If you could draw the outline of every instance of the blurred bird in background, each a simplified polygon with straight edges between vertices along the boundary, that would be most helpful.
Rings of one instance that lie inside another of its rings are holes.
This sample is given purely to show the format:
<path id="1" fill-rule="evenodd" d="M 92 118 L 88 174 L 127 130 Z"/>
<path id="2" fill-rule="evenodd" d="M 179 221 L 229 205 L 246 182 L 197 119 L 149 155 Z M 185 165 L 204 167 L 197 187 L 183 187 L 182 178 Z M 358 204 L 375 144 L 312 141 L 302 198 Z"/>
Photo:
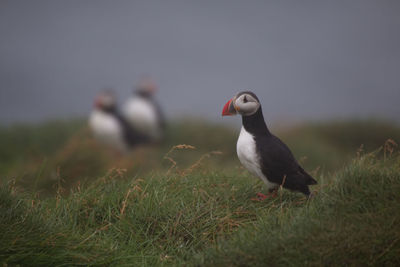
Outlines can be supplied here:
<path id="1" fill-rule="evenodd" d="M 160 142 L 164 137 L 166 124 L 164 115 L 159 105 L 155 99 L 154 96 L 158 89 L 158 87 L 152 79 L 148 77 L 143 77 L 131 96 L 124 105 L 122 109 L 123 114 L 131 126 L 141 134 L 147 137 L 152 142 Z"/>
<path id="2" fill-rule="evenodd" d="M 89 117 L 89 126 L 91 129 L 96 140 L 122 153 L 126 153 L 135 146 L 146 143 L 150 140 L 147 136 L 142 134 L 130 125 L 121 113 L 118 108 L 115 96 L 111 90 L 105 90 L 100 92 L 95 99 L 94 108 Z"/>

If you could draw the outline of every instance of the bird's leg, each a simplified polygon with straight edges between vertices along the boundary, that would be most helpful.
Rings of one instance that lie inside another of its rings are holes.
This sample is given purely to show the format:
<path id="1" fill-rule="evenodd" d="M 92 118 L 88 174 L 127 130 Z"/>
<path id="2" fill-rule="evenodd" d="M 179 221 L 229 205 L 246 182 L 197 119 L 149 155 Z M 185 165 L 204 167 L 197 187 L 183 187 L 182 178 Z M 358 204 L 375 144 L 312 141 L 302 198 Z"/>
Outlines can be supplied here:
<path id="1" fill-rule="evenodd" d="M 268 196 L 272 198 L 277 197 L 278 187 L 270 189 L 269 188 L 269 192 Z"/>

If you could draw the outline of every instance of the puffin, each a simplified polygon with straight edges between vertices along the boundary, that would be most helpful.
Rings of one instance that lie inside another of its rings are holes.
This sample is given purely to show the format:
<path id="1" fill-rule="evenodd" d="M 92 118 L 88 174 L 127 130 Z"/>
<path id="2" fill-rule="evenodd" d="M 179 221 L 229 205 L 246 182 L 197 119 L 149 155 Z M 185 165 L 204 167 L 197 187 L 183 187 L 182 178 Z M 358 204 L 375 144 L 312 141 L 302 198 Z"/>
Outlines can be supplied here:
<path id="1" fill-rule="evenodd" d="M 155 142 L 162 140 L 164 136 L 165 126 L 165 118 L 161 108 L 157 101 L 155 100 L 154 95 L 158 89 L 155 83 L 150 78 L 144 78 L 139 84 L 134 91 L 132 95 L 123 106 L 122 111 L 129 124 L 141 134 L 147 137 L 150 141 Z"/>
<path id="2" fill-rule="evenodd" d="M 300 192 L 304 194 L 308 197 L 312 196 L 308 186 L 317 184 L 316 180 L 301 167 L 289 148 L 277 137 L 270 132 L 265 122 L 260 102 L 257 96 L 251 91 L 242 91 L 237 94 L 226 103 L 223 108 L 222 116 L 236 115 L 239 114 L 242 116 L 242 126 L 237 143 L 237 154 L 241 163 L 249 172 L 258 177 L 265 183 L 270 193 L 268 196 L 260 193 L 257 194 L 259 199 L 264 200 L 269 196 L 276 195 L 277 189 L 281 186 L 292 191 Z"/>
<path id="3" fill-rule="evenodd" d="M 98 94 L 94 102 L 94 107 L 89 117 L 89 126 L 96 140 L 108 146 L 113 148 L 121 153 L 127 153 L 132 148 L 140 144 L 148 142 L 148 138 L 144 136 L 134 129 L 130 125 L 118 109 L 115 97 L 111 90 L 105 90 Z"/>

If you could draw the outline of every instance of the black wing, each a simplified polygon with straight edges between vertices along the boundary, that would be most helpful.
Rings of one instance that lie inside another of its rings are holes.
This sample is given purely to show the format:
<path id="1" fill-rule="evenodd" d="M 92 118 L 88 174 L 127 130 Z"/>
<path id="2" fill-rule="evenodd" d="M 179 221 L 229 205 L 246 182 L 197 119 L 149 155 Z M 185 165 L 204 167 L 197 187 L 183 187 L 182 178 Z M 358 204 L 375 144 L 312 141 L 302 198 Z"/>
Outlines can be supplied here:
<path id="1" fill-rule="evenodd" d="M 293 190 L 300 191 L 308 195 L 309 194 L 308 185 L 315 184 L 317 183 L 297 162 L 289 148 L 278 138 L 275 136 L 272 135 L 268 136 L 264 136 L 257 138 L 256 136 L 257 147 L 259 151 L 262 171 L 269 181 L 279 184 L 283 184 L 283 187 Z"/>
<path id="2" fill-rule="evenodd" d="M 149 142 L 150 141 L 149 137 L 142 134 L 131 126 L 122 114 L 118 111 L 116 111 L 115 114 L 116 118 L 118 119 L 122 126 L 123 130 L 124 139 L 128 146 L 132 148 L 133 147 L 140 144 L 145 144 Z"/>
<path id="3" fill-rule="evenodd" d="M 158 120 L 161 130 L 164 131 L 166 126 L 166 122 L 164 114 L 162 111 L 161 107 L 158 102 L 154 99 L 152 98 L 151 100 L 154 107 L 156 111 L 158 118 Z"/>

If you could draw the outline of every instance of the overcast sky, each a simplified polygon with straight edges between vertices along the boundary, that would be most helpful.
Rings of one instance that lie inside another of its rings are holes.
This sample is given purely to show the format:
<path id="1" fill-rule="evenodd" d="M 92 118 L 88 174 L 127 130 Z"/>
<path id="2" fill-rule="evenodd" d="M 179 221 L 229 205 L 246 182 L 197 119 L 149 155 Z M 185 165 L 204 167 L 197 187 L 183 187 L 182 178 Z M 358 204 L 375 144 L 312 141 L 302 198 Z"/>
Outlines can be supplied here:
<path id="1" fill-rule="evenodd" d="M 260 97 L 267 120 L 276 121 L 281 119 L 310 120 L 342 117 L 380 117 L 400 121 L 400 1 L 369 0 L 351 1 L 217 1 L 166 1 L 106 1 L 94 0 L 34 1 L 0 0 L 0 123 L 43 120 L 51 118 L 87 115 L 90 111 L 95 93 L 105 87 L 114 87 L 121 102 L 130 94 L 133 86 L 143 74 L 150 74 L 161 87 L 157 97 L 169 117 L 195 115 L 218 121 L 224 103 L 237 92 L 245 89 L 254 91 Z"/>

